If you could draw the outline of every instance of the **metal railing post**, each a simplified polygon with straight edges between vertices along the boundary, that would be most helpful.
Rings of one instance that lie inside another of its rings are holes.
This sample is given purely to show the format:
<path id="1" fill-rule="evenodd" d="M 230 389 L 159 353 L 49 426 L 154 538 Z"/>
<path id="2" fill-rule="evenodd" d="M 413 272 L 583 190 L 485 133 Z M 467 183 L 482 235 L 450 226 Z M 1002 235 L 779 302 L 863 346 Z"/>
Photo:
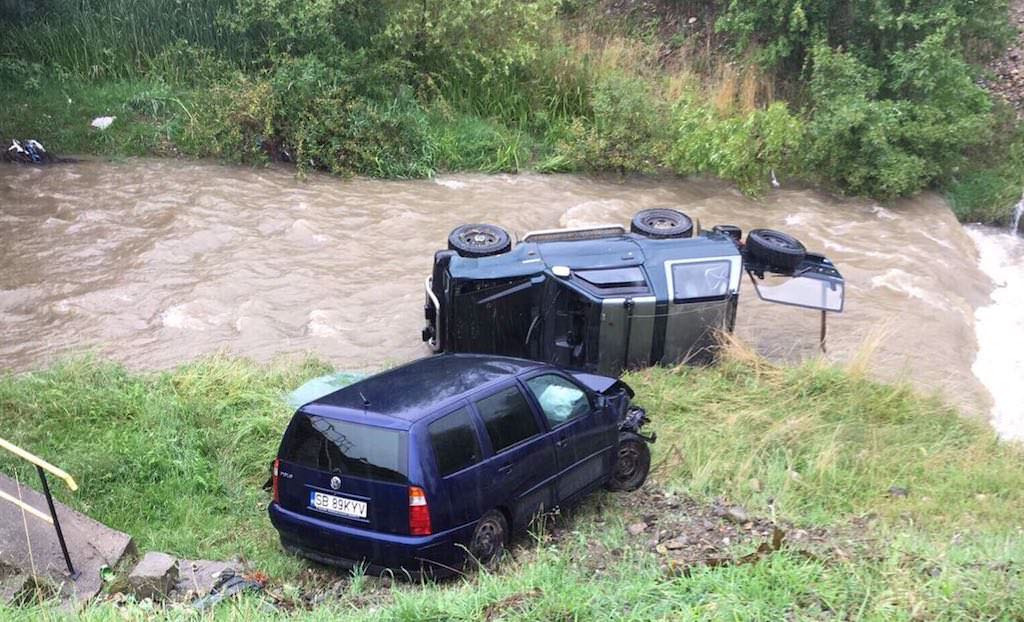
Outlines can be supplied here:
<path id="1" fill-rule="evenodd" d="M 75 581 L 78 577 L 78 573 L 74 569 L 66 544 L 49 487 L 45 473 L 42 467 L 37 465 L 37 470 L 41 481 L 44 494 L 48 504 L 50 513 L 57 536 L 69 573 L 70 578 Z"/>

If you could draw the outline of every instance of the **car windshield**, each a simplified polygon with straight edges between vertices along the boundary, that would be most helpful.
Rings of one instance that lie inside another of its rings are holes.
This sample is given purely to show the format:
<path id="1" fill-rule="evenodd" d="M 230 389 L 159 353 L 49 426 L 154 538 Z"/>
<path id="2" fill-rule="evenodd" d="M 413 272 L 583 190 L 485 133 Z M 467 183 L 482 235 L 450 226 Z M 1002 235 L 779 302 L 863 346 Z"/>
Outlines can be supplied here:
<path id="1" fill-rule="evenodd" d="M 406 433 L 400 431 L 349 422 L 336 419 L 299 413 L 293 421 L 282 444 L 280 458 L 286 461 L 317 470 L 381 481 L 407 483 Z"/>
<path id="2" fill-rule="evenodd" d="M 842 311 L 844 304 L 844 284 L 842 280 L 812 275 L 791 277 L 767 275 L 763 281 L 751 279 L 760 298 L 766 301 L 789 305 L 835 312 Z"/>

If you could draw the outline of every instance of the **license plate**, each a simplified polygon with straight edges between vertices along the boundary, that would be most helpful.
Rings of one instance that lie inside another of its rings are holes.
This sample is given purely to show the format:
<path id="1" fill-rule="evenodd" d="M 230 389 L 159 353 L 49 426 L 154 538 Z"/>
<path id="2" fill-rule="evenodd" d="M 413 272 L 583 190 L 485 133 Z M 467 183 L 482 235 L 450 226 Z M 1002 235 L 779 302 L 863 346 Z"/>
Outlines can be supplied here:
<path id="1" fill-rule="evenodd" d="M 359 518 L 366 518 L 367 512 L 367 503 L 365 502 L 339 496 L 327 494 L 316 491 L 310 491 L 310 505 L 315 509 L 324 512 L 344 516 Z"/>

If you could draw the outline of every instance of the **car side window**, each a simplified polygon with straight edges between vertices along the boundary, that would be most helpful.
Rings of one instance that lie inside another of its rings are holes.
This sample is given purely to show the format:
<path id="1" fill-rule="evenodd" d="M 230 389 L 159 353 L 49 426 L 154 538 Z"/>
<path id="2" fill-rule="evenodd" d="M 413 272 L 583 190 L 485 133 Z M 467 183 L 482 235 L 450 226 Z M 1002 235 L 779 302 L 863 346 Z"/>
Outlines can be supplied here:
<path id="1" fill-rule="evenodd" d="M 495 453 L 539 433 L 538 424 L 526 399 L 515 385 L 476 402 L 477 409 L 483 421 Z"/>
<path id="2" fill-rule="evenodd" d="M 468 407 L 464 407 L 429 424 L 428 431 L 441 476 L 446 476 L 481 461 L 482 453 Z"/>
<path id="3" fill-rule="evenodd" d="M 568 380 L 558 375 L 552 374 L 545 374 L 527 380 L 526 383 L 536 398 L 551 427 L 555 427 L 571 419 L 587 414 L 591 408 L 589 400 L 584 391 Z"/>

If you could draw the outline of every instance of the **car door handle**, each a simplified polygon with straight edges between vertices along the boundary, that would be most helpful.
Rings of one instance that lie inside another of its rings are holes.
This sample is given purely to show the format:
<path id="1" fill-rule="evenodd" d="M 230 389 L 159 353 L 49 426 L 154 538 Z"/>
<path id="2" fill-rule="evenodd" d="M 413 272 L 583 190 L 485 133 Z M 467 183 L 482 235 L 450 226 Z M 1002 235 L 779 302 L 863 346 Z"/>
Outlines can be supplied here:
<path id="1" fill-rule="evenodd" d="M 565 447 L 568 443 L 567 437 L 564 437 L 564 436 L 559 438 L 556 442 L 556 447 L 561 448 Z"/>
<path id="2" fill-rule="evenodd" d="M 503 474 L 507 474 L 511 472 L 513 464 L 509 463 L 504 465 L 503 465 L 498 468 L 498 471 Z"/>

